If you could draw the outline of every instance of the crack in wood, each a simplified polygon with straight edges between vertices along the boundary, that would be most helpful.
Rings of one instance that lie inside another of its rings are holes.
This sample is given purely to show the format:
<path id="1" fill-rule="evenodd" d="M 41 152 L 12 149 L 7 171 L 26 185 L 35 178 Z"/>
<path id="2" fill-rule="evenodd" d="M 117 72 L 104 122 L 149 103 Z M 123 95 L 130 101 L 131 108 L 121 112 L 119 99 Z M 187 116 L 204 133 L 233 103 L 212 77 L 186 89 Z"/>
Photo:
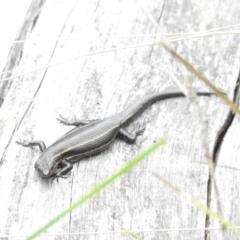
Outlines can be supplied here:
<path id="1" fill-rule="evenodd" d="M 11 134 L 9 138 L 9 140 L 5 148 L 4 149 L 2 157 L 0 159 L 0 166 L 2 164 L 4 160 L 7 153 L 7 151 L 9 148 L 9 146 L 11 143 L 16 131 L 16 127 L 18 126 L 15 126 L 15 127 Z"/>
<path id="2" fill-rule="evenodd" d="M 73 193 L 72 195 L 73 187 L 73 183 L 74 173 L 73 171 L 71 178 L 71 186 L 69 187 L 71 187 L 70 202 L 70 206 L 71 206 L 73 202 L 72 198 L 73 196 L 72 197 Z M 72 218 L 72 210 L 69 214 L 69 221 L 68 232 L 71 233 Z"/>
<path id="3" fill-rule="evenodd" d="M 33 99 L 35 99 L 38 93 L 41 88 L 43 82 L 47 73 L 48 69 L 47 67 L 44 72 L 43 76 L 34 94 Z M 32 105 L 33 102 L 31 101 L 24 113 L 23 117 L 21 119 L 18 124 L 17 128 L 18 130 L 23 120 L 28 112 L 28 111 Z M 63 27 L 61 31 L 60 30 L 59 39 L 62 33 L 65 28 L 66 23 L 70 15 L 75 7 L 76 7 L 77 1 L 76 1 L 73 7 L 67 17 L 63 25 Z M 51 55 L 49 59 L 49 61 L 50 63 L 53 57 L 55 52 L 58 45 L 58 40 L 53 48 L 52 54 Z M 40 3 L 41 9 L 42 7 Z"/>
<path id="4" fill-rule="evenodd" d="M 218 161 L 219 153 L 221 149 L 223 142 L 224 138 L 234 119 L 235 115 L 230 109 L 228 113 L 228 114 L 222 126 L 218 132 L 215 141 L 213 149 L 212 158 L 215 167 Z M 210 175 L 209 174 L 207 185 L 207 207 L 210 208 L 212 200 L 211 198 L 212 194 L 212 180 Z M 235 87 L 234 89 L 233 102 L 238 106 L 239 89 L 240 81 L 240 70 L 239 72 Z M 205 228 L 209 228 L 210 226 L 210 218 L 207 214 L 205 220 Z M 204 238 L 206 240 L 210 239 L 210 231 L 206 230 L 205 229 Z"/>
<path id="5" fill-rule="evenodd" d="M 18 32 L 16 37 L 15 40 L 22 40 L 26 39 L 29 33 L 29 30 L 34 26 L 36 18 L 39 14 L 41 9 L 45 2 L 45 0 L 41 0 L 39 1 L 32 1 L 32 2 L 26 14 L 26 17 L 19 32 Z M 13 69 L 18 66 L 22 58 L 22 55 L 24 43 L 15 43 L 11 48 L 8 55 L 8 60 L 3 70 L 3 72 L 7 72 L 8 73 L 2 75 L 1 79 L 3 79 L 8 78 L 12 76 L 12 69 Z M 11 87 L 12 83 L 12 81 L 6 81 L 8 82 L 3 82 L 1 87 L 0 88 L 0 107 L 1 107 Z"/>

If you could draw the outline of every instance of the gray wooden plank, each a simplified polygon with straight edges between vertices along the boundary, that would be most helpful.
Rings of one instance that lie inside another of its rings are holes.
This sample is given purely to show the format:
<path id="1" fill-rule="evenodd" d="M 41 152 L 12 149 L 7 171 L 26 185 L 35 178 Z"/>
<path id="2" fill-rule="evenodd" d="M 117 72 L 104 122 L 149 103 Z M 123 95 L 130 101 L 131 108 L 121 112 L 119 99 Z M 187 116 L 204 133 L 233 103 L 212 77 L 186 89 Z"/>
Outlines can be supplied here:
<path id="1" fill-rule="evenodd" d="M 150 65 L 154 63 L 165 69 L 169 66 L 172 73 L 183 82 L 182 68 L 168 53 L 159 46 L 154 46 L 107 53 L 80 59 L 56 67 L 26 75 L 13 80 L 6 95 L 0 111 L 1 118 L 15 114 L 1 129 L 0 142 L 1 161 L 0 172 L 1 213 L 0 224 L 1 233 L 5 235 L 28 234 L 45 223 L 80 197 L 120 168 L 139 152 L 145 149 L 162 136 L 167 134 L 170 138 L 167 145 L 160 149 L 135 169 L 102 192 L 96 197 L 49 229 L 47 233 L 118 231 L 123 227 L 129 229 L 195 228 L 205 226 L 205 215 L 186 203 L 163 184 L 152 176 L 153 171 L 158 173 L 202 202 L 206 204 L 208 172 L 207 167 L 197 162 L 205 162 L 201 145 L 200 123 L 196 113 L 186 99 L 170 100 L 155 104 L 144 112 L 132 126 L 138 123 L 146 126 L 146 130 L 134 146 L 118 140 L 106 151 L 76 164 L 68 179 L 59 182 L 43 181 L 34 169 L 34 163 L 39 155 L 39 151 L 20 147 L 14 141 L 21 139 L 43 139 L 49 145 L 71 128 L 58 123 L 56 119 L 60 114 L 70 119 L 97 119 L 113 115 L 148 92 L 170 89 L 174 86 L 166 74 L 160 73 Z M 32 66 L 40 67 L 52 63 L 64 61 L 89 52 L 151 41 L 147 39 L 133 39 L 129 38 L 96 40 L 79 39 L 87 36 L 140 34 L 197 31 L 239 23 L 239 12 L 240 4 L 233 1 L 227 3 L 204 1 L 200 3 L 186 2 L 141 1 L 141 3 L 158 23 L 157 28 L 139 6 L 133 1 L 113 1 L 87 2 L 73 1 L 46 1 L 33 29 L 27 36 L 37 40 L 26 42 L 19 65 L 26 66 L 26 72 Z M 239 38 L 236 34 L 187 40 L 173 44 L 174 49 L 182 55 L 220 87 L 231 91 L 235 82 L 235 71 L 232 66 L 238 62 Z M 203 98 L 199 101 L 209 121 L 209 140 L 212 147 L 217 131 L 227 112 L 227 108 L 215 97 Z M 204 239 L 204 231 L 188 231 L 184 232 L 173 232 L 138 234 L 145 239 Z M 132 239 L 127 235 L 107 234 L 75 237 L 69 239 Z M 199 89 L 207 89 L 190 74 L 193 85 Z M 66 39 L 56 43 L 57 37 Z M 213 235 L 211 239 L 218 239 L 218 235 Z M 66 239 L 63 237 L 55 237 L 51 239 Z"/>

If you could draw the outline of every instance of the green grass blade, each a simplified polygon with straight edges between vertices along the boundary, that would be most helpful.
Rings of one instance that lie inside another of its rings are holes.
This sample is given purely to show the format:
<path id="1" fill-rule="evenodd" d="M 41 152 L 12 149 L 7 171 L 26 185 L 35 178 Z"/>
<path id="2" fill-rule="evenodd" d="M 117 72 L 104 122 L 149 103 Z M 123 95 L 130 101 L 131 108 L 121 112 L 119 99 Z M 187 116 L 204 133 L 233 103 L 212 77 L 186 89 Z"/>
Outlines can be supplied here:
<path id="1" fill-rule="evenodd" d="M 58 221 L 76 208 L 84 203 L 88 200 L 92 198 L 98 193 L 118 178 L 129 171 L 130 170 L 145 158 L 151 153 L 166 142 L 167 138 L 165 137 L 155 143 L 150 147 L 146 150 L 138 155 L 129 162 L 122 168 L 117 172 L 97 186 L 93 189 L 87 194 L 82 197 L 68 208 L 62 212 L 50 221 L 47 224 L 40 228 L 35 232 L 26 239 L 29 240 L 33 239 Z"/>
<path id="2" fill-rule="evenodd" d="M 177 194 L 183 197 L 193 205 L 200 210 L 204 212 L 204 213 L 220 222 L 222 225 L 230 229 L 240 235 L 240 229 L 235 226 L 231 223 L 226 220 L 221 216 L 213 211 L 212 210 L 196 200 L 183 191 L 178 188 L 159 175 L 155 173 L 153 173 L 155 177 L 162 181 L 163 182 L 169 187 L 174 190 Z"/>
<path id="3" fill-rule="evenodd" d="M 141 240 L 143 240 L 141 238 L 132 232 L 124 228 L 123 229 L 124 231 L 131 236 L 136 239 Z"/>

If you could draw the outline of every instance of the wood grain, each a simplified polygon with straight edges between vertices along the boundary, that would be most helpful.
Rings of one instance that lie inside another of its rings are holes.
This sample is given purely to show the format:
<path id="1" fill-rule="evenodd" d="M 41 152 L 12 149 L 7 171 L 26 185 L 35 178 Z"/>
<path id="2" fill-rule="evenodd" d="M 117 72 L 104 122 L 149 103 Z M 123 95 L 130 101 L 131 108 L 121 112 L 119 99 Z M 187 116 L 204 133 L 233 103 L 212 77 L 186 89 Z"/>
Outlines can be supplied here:
<path id="1" fill-rule="evenodd" d="M 205 214 L 186 202 L 153 176 L 152 171 L 157 173 L 204 204 L 206 204 L 207 194 L 208 168 L 205 164 L 204 152 L 201 145 L 201 125 L 196 112 L 187 99 L 176 99 L 160 102 L 147 109 L 128 129 L 132 129 L 138 124 L 146 126 L 146 130 L 133 146 L 118 140 L 106 151 L 77 163 L 67 179 L 60 179 L 59 183 L 42 179 L 34 169 L 34 163 L 41 152 L 36 149 L 24 148 L 16 144 L 15 140 L 44 140 L 47 147 L 71 128 L 58 123 L 56 119 L 60 114 L 69 119 L 99 119 L 114 115 L 139 98 L 150 92 L 162 91 L 176 87 L 167 75 L 152 67 L 152 63 L 169 72 L 183 82 L 188 77 L 196 89 L 207 89 L 200 81 L 190 74 L 167 52 L 160 46 L 149 46 L 99 54 L 87 57 L 17 77 L 0 85 L 1 103 L 0 114 L 1 120 L 10 117 L 0 128 L 0 203 L 0 234 L 5 236 L 12 235 L 28 235 L 40 227 L 120 168 L 138 153 L 144 150 L 155 141 L 166 134 L 170 139 L 167 144 L 126 175 L 46 231 L 51 234 L 82 232 L 98 232 L 119 231 L 123 228 L 131 230 L 149 230 L 185 228 L 205 228 Z M 2 79 L 20 75 L 26 72 L 71 59 L 93 52 L 152 42 L 160 38 L 98 38 L 99 36 L 134 35 L 193 32 L 206 30 L 240 23 L 240 3 L 236 1 L 153 1 L 113 1 L 58 1 L 24 0 L 18 7 L 19 11 L 14 20 L 14 10 L 10 6 L 18 3 L 13 0 L 0 7 L 9 13 L 5 17 L 5 21 L 13 27 L 4 28 L 0 38 L 11 40 L 0 45 L 0 63 L 1 71 L 20 70 L 3 74 Z M 176 51 L 220 88 L 226 90 L 230 97 L 239 72 L 239 35 L 220 35 L 180 41 L 171 45 Z M 239 209 L 239 172 L 218 168 L 216 174 L 224 216 L 235 224 L 240 226 Z M 209 143 L 211 150 L 215 137 L 229 110 L 215 97 L 200 97 L 199 102 L 209 124 Z M 238 137 L 239 122 L 236 118 L 224 141 L 219 158 L 219 163 L 238 167 L 238 152 L 240 141 Z M 172 231 L 159 233 L 153 232 L 138 234 L 143 239 L 205 239 L 204 229 L 197 231 Z M 72 237 L 68 239 L 132 239 L 128 234 L 92 234 Z M 222 239 L 221 231 L 214 231 L 209 235 L 209 239 Z M 227 231 L 228 239 L 239 239 L 232 231 Z M 29 39 L 24 43 L 11 43 L 13 39 Z M 67 237 L 54 236 L 47 239 L 67 239 Z M 215 208 L 214 195 L 211 207 Z M 218 225 L 213 220 L 210 227 Z"/>

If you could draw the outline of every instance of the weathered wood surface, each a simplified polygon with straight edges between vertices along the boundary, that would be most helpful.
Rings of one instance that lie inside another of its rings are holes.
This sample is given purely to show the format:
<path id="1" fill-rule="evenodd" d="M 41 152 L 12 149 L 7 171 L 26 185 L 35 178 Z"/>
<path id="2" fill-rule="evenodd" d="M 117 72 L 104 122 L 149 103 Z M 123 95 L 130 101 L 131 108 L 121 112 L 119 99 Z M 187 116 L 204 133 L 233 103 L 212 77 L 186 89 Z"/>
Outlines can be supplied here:
<path id="1" fill-rule="evenodd" d="M 99 232 L 120 231 L 122 227 L 131 230 L 151 230 L 185 228 L 202 228 L 206 226 L 204 214 L 186 202 L 153 176 L 152 171 L 157 173 L 205 204 L 207 200 L 208 167 L 202 163 L 206 162 L 201 144 L 201 135 L 200 122 L 195 111 L 186 99 L 170 100 L 155 104 L 144 112 L 135 122 L 145 126 L 146 130 L 133 146 L 118 140 L 106 151 L 76 164 L 68 179 L 53 182 L 43 180 L 34 169 L 34 163 L 39 155 L 38 149 L 23 148 L 15 143 L 16 140 L 27 140 L 40 139 L 45 141 L 48 146 L 71 128 L 60 124 L 56 119 L 60 114 L 70 119 L 98 119 L 113 115 L 148 92 L 174 88 L 174 84 L 167 75 L 153 68 L 151 63 L 165 69 L 169 66 L 171 73 L 180 80 L 184 79 L 183 68 L 160 46 L 151 46 L 101 54 L 77 60 L 22 76 L 1 84 L 1 101 L 0 118 L 4 119 L 11 116 L 0 128 L 0 151 L 1 155 L 0 176 L 0 235 L 27 235 L 41 226 L 124 165 L 139 152 L 145 149 L 162 136 L 168 135 L 170 139 L 167 144 L 130 172 L 98 195 L 46 231 L 50 234 L 85 232 Z M 135 1 L 52 1 L 30 0 L 20 1 L 13 0 L 0 4 L 1 15 L 1 39 L 31 39 L 24 43 L 2 42 L 0 46 L 0 63 L 1 71 L 20 70 L 3 74 L 2 79 L 43 67 L 50 63 L 56 63 L 92 52 L 115 47 L 129 46 L 152 41 L 153 38 L 90 39 L 85 36 L 95 36 L 193 32 L 240 23 L 240 3 L 236 1 L 147 1 L 141 0 L 141 4 L 155 20 L 157 24 L 153 23 Z M 232 94 L 239 70 L 239 35 L 221 35 L 182 41 L 172 44 L 173 48 L 207 76 L 214 84 Z M 216 173 L 224 216 L 236 225 L 240 225 L 239 208 L 239 172 L 218 167 Z M 215 97 L 208 98 L 202 97 L 199 102 L 209 122 L 209 141 L 212 149 L 215 137 L 229 110 Z M 235 119 L 227 134 L 220 152 L 219 163 L 239 168 L 239 121 Z M 205 230 L 191 231 L 150 233 L 138 234 L 144 239 L 206 239 Z M 131 236 L 124 234 L 92 234 L 75 237 L 52 237 L 47 239 L 131 239 Z M 221 231 L 215 231 L 206 237 L 210 239 L 222 239 Z M 201 89 L 207 88 L 190 75 L 194 87 Z M 228 239 L 239 239 L 233 232 L 227 231 Z M 207 227 L 219 226 L 214 220 Z M 211 207 L 215 208 L 215 199 L 212 195 Z"/>

